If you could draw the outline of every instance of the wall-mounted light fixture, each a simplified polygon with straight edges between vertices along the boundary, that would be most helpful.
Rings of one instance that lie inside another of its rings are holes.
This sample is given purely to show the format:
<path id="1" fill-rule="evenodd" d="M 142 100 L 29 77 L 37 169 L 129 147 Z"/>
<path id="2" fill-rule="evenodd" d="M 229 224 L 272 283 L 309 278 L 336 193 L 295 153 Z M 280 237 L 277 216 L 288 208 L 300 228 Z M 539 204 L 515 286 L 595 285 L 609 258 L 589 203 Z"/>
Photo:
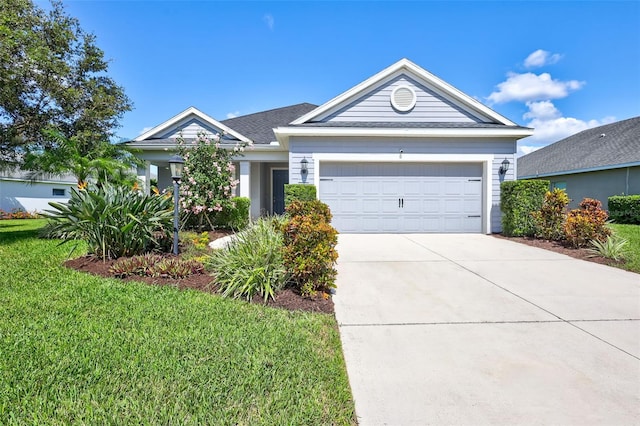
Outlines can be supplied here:
<path id="1" fill-rule="evenodd" d="M 307 179 L 308 173 L 308 161 L 305 156 L 300 162 L 300 171 L 303 184 L 304 182 L 305 184 Z"/>
<path id="2" fill-rule="evenodd" d="M 499 174 L 501 175 L 505 175 L 508 170 L 509 170 L 510 162 L 505 158 L 502 162 L 500 167 L 499 170 Z"/>

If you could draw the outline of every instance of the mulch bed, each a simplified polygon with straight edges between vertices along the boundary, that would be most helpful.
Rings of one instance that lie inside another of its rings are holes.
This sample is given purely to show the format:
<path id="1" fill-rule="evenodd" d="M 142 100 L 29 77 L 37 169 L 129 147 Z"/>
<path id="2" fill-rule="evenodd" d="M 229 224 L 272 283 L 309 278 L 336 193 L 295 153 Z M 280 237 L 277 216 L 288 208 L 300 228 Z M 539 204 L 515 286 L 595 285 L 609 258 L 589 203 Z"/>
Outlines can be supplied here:
<path id="1" fill-rule="evenodd" d="M 507 237 L 501 234 L 493 234 L 494 237 L 505 239 L 532 246 L 556 252 L 575 258 L 596 263 L 612 266 L 618 265 L 623 262 L 617 262 L 613 260 L 605 258 L 601 256 L 595 256 L 586 248 L 576 248 L 565 246 L 561 243 L 556 241 L 552 241 L 527 237 Z"/>
<path id="2" fill-rule="evenodd" d="M 268 298 L 266 305 L 272 307 L 295 311 L 303 311 L 333 314 L 335 309 L 331 297 L 325 299 L 321 293 L 313 298 L 303 297 L 293 289 L 286 288 L 276 295 L 275 300 Z M 176 286 L 181 289 L 192 289 L 209 293 L 218 293 L 218 288 L 209 274 L 194 274 L 184 279 L 176 279 L 161 277 L 147 277 L 137 276 L 124 278 L 123 281 L 133 281 L 142 282 L 152 285 L 165 285 Z M 103 260 L 94 256 L 84 256 L 79 258 L 69 260 L 64 263 L 66 267 L 104 277 L 115 278 L 108 270 L 116 260 Z M 231 231 L 220 230 L 209 232 L 210 241 L 231 234 Z M 251 303 L 260 304 L 265 304 L 261 297 L 254 297 Z M 171 255 L 164 255 L 171 258 Z"/>

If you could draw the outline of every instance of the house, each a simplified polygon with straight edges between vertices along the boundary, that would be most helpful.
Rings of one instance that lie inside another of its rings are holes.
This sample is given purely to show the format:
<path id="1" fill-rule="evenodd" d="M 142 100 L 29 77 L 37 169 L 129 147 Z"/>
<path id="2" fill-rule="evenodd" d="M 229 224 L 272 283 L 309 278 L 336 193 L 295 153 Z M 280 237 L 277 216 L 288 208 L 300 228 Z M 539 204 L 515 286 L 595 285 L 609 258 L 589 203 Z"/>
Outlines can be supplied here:
<path id="1" fill-rule="evenodd" d="M 640 116 L 582 131 L 517 159 L 517 179 L 543 179 L 550 180 L 552 188 L 564 188 L 571 199 L 570 207 L 575 209 L 584 197 L 599 199 L 604 208 L 608 209 L 608 196 L 640 194 Z"/>
<path id="2" fill-rule="evenodd" d="M 514 163 L 518 139 L 532 135 L 532 129 L 521 127 L 408 60 L 403 59 L 322 105 L 300 104 L 221 121 L 215 119 L 192 107 L 146 132 L 128 144 L 138 149 L 146 165 L 139 173 L 148 182 L 151 164 L 158 166 L 159 187 L 171 185 L 167 162 L 176 145 L 176 137 L 192 138 L 199 132 L 223 132 L 226 142 L 252 141 L 255 147 L 238 160 L 239 195 L 251 198 L 251 215 L 282 212 L 284 205 L 284 183 L 303 183 L 316 185 L 319 199 L 329 204 L 333 214 L 333 224 L 341 232 L 391 233 L 430 232 L 457 232 L 490 233 L 500 231 L 500 181 L 514 179 Z"/>
<path id="3" fill-rule="evenodd" d="M 0 210 L 7 212 L 17 211 L 40 212 L 49 208 L 48 202 L 67 202 L 70 196 L 70 188 L 75 187 L 77 182 L 73 176 L 67 175 L 57 177 L 53 176 L 49 176 L 34 180 L 30 180 L 27 172 L 16 169 L 11 171 L 0 172 Z"/>

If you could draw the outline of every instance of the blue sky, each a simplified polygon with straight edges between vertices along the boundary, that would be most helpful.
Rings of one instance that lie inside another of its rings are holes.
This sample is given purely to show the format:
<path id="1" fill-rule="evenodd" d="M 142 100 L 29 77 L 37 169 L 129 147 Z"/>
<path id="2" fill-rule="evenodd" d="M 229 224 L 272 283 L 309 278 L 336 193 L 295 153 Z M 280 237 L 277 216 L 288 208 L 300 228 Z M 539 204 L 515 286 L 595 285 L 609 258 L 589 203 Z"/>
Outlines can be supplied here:
<path id="1" fill-rule="evenodd" d="M 321 104 L 405 57 L 517 123 L 537 128 L 535 135 L 518 143 L 521 154 L 587 128 L 640 115 L 640 1 L 502 2 L 498 1 L 322 2 L 117 1 L 64 0 L 66 12 L 80 20 L 82 28 L 97 35 L 97 44 L 111 61 L 109 73 L 124 88 L 136 108 L 125 115 L 118 136 L 131 139 L 192 105 L 218 120 L 302 102 Z"/>

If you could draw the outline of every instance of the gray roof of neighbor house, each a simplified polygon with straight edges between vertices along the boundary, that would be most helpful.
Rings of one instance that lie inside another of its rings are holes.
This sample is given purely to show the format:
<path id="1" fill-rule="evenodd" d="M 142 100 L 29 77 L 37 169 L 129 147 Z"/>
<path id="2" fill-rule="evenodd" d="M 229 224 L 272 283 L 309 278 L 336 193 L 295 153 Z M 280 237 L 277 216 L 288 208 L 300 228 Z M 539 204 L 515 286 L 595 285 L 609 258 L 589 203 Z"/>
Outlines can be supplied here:
<path id="1" fill-rule="evenodd" d="M 301 103 L 294 105 L 260 112 L 237 117 L 221 121 L 221 123 L 236 131 L 252 140 L 256 144 L 267 144 L 277 140 L 272 129 L 286 125 L 305 114 L 317 108 L 317 105 L 306 103 Z"/>
<path id="2" fill-rule="evenodd" d="M 574 173 L 608 169 L 633 165 L 640 165 L 640 117 L 632 118 L 586 130 L 566 138 L 519 158 L 517 162 L 517 170 L 518 178 L 540 177 Z"/>
<path id="3" fill-rule="evenodd" d="M 31 181 L 32 174 L 33 172 L 22 170 L 16 167 L 16 168 L 9 170 L 0 171 L 0 179 L 5 179 L 25 181 Z M 75 183 L 77 182 L 77 178 L 70 174 L 54 175 L 48 174 L 44 174 L 33 179 L 33 182 L 58 182 Z"/>

